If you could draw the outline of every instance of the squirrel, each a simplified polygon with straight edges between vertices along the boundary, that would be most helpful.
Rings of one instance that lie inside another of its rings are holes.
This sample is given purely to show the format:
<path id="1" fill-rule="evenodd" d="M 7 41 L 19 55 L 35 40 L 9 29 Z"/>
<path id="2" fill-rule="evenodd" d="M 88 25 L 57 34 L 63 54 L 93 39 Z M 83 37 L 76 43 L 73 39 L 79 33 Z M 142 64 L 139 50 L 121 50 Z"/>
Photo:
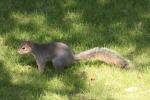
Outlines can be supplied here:
<path id="1" fill-rule="evenodd" d="M 36 61 L 38 68 L 39 72 L 43 73 L 44 71 L 45 65 L 48 60 L 52 61 L 52 65 L 56 68 L 54 69 L 60 70 L 70 66 L 70 65 L 76 61 L 87 59 L 93 59 L 91 58 L 102 61 L 109 64 L 113 64 L 121 67 L 122 68 L 127 68 L 129 64 L 128 60 L 127 60 L 123 57 L 114 51 L 111 50 L 107 48 L 102 48 L 96 47 L 89 50 L 87 50 L 77 54 L 74 53 L 72 49 L 71 49 L 65 44 L 61 42 L 52 42 L 45 44 L 40 44 L 29 41 L 23 41 L 21 44 L 20 48 L 18 49 L 18 53 L 21 54 L 27 54 L 29 53 L 33 55 Z"/>

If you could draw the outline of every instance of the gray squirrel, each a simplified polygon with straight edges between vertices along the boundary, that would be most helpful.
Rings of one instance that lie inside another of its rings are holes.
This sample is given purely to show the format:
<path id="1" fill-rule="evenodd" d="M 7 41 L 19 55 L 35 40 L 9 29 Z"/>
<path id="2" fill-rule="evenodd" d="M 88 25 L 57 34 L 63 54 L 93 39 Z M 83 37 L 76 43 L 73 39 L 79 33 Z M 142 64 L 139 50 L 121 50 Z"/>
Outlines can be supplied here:
<path id="1" fill-rule="evenodd" d="M 45 44 L 40 44 L 29 41 L 23 41 L 19 49 L 18 48 L 18 53 L 21 54 L 26 54 L 31 53 L 34 57 L 38 66 L 38 68 L 39 72 L 43 73 L 44 71 L 45 65 L 48 60 L 52 61 L 52 65 L 56 68 L 54 69 L 60 70 L 70 66 L 70 65 L 76 61 L 82 60 L 85 59 L 94 59 L 102 61 L 109 64 L 113 64 L 121 67 L 122 68 L 127 68 L 129 64 L 128 60 L 127 60 L 117 53 L 116 52 L 106 48 L 102 48 L 96 47 L 89 50 L 84 51 L 78 54 L 76 54 L 65 44 L 61 42 L 53 42 Z"/>

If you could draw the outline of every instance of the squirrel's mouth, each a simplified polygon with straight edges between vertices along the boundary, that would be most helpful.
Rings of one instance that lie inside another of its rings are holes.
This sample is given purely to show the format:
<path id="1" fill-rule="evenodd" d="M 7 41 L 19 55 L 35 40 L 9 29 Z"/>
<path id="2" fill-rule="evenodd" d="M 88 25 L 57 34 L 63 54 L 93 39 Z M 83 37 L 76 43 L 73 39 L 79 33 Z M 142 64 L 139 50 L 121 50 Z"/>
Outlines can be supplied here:
<path id="1" fill-rule="evenodd" d="M 25 54 L 19 49 L 16 51 L 20 54 Z"/>
<path id="2" fill-rule="evenodd" d="M 20 54 L 21 54 L 23 53 L 19 50 L 16 51 Z"/>

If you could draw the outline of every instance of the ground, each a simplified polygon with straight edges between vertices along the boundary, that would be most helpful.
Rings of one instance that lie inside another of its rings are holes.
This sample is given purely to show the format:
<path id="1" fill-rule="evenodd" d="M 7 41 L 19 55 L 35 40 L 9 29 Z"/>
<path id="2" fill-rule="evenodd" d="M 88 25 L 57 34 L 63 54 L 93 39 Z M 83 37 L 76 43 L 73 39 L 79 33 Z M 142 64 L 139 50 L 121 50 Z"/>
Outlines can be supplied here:
<path id="1" fill-rule="evenodd" d="M 0 100 L 71 100 L 85 100 L 89 99 L 100 100 L 149 100 L 150 96 L 150 33 L 149 35 L 150 27 L 150 0 L 1 0 L 0 3 L 0 65 Z M 115 50 L 126 58 L 129 59 L 132 64 L 128 70 L 121 69 L 113 65 L 109 65 L 99 61 L 83 61 L 75 63 L 69 68 L 61 72 L 55 71 L 51 64 L 52 63 L 47 64 L 45 72 L 42 75 L 38 72 L 34 58 L 30 55 L 20 55 L 16 52 L 22 40 L 31 40 L 38 43 L 44 43 L 52 41 L 60 41 L 65 43 L 71 47 L 76 53 L 95 47 L 106 47 Z"/>

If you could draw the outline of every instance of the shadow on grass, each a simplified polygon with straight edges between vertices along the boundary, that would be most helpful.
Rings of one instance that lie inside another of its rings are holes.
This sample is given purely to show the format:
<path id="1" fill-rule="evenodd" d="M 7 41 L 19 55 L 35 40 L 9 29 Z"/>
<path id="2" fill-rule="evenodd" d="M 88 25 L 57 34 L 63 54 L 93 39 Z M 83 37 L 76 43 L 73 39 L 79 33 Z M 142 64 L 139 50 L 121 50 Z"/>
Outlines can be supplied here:
<path id="1" fill-rule="evenodd" d="M 72 68 L 76 66 L 72 66 L 72 67 L 62 71 L 58 71 L 60 72 L 53 70 L 55 69 L 49 69 L 48 67 L 45 73 L 46 77 L 47 75 L 50 80 L 56 79 L 60 79 L 60 80 L 64 85 L 63 87 L 59 86 L 54 88 L 53 85 L 52 84 L 48 84 L 53 86 L 52 87 L 48 90 L 51 90 L 49 91 L 58 95 L 65 96 L 66 96 L 70 98 L 74 95 L 79 93 L 80 94 L 81 92 L 81 95 L 83 91 L 87 90 L 87 84 L 85 83 L 86 81 L 86 74 L 83 72 L 81 72 L 77 69 L 79 68 Z"/>
<path id="2" fill-rule="evenodd" d="M 1 87 L 6 84 L 9 83 L 9 82 L 11 78 L 4 66 L 3 62 L 4 61 L 0 60 L 0 70 L 1 74 L 0 72 L 0 78 L 1 82 L 0 83 Z"/>
<path id="3" fill-rule="evenodd" d="M 3 100 L 19 100 L 17 99 L 21 100 L 20 99 L 28 100 L 30 99 L 35 100 L 39 98 L 42 93 L 43 89 L 39 87 L 30 85 L 30 84 L 23 83 L 19 84 L 13 84 L 11 81 L 12 76 L 9 73 L 5 68 L 4 63 L 3 65 L 3 61 L 0 61 L 0 82 L 1 80 L 0 85 L 0 98 Z"/>
<path id="4" fill-rule="evenodd" d="M 52 93 L 53 94 L 61 96 L 67 96 L 71 98 L 72 98 L 72 96 L 78 93 L 80 93 L 86 89 L 86 86 L 85 81 L 86 77 L 85 73 L 80 73 L 76 74 L 77 72 L 77 68 L 70 68 L 61 72 L 60 72 L 50 69 L 49 72 L 47 68 L 45 73 L 41 75 L 38 73 L 32 72 L 34 73 L 30 73 L 27 75 L 31 77 L 28 80 L 32 79 L 32 81 L 28 82 L 21 83 L 15 84 L 11 82 L 11 77 L 5 68 L 5 67 L 2 61 L 0 61 L 0 72 L 1 70 L 0 77 L 0 81 L 1 79 L 0 86 L 0 95 L 1 99 L 6 100 L 16 100 L 20 99 L 27 100 L 33 99 L 31 100 L 36 100 L 43 97 L 41 96 L 44 96 L 44 91 L 48 91 Z M 47 83 L 46 80 L 52 80 L 56 78 L 63 82 L 64 86 L 64 87 L 59 86 L 59 83 L 55 88 L 53 87 L 55 83 Z M 44 81 L 42 81 L 44 77 L 45 78 Z M 46 88 L 49 87 L 51 88 Z M 22 77 L 24 77 L 23 75 Z"/>
<path id="5" fill-rule="evenodd" d="M 45 23 L 46 22 L 48 26 L 50 26 L 58 28 L 65 33 L 71 30 L 72 33 L 66 37 L 62 37 L 61 41 L 63 41 L 68 44 L 71 45 L 75 45 L 75 46 L 79 44 L 84 47 L 86 48 L 90 48 L 96 46 L 107 46 L 111 45 L 118 46 L 123 45 L 121 46 L 126 46 L 131 43 L 136 45 L 135 53 L 139 51 L 139 48 L 144 49 L 144 48 L 148 48 L 149 40 L 148 31 L 149 33 L 149 29 L 150 23 L 149 25 L 150 18 L 143 18 L 142 16 L 149 12 L 149 6 L 150 2 L 147 0 L 141 0 L 143 1 L 137 0 L 121 0 L 123 1 L 117 0 L 114 1 L 110 0 L 103 1 L 95 0 L 96 1 L 90 0 L 72 0 L 68 1 L 62 0 L 63 1 L 57 0 L 43 0 L 45 1 L 37 0 L 28 0 L 24 1 L 16 0 L 14 1 L 10 0 L 8 1 L 2 0 L 0 8 L 1 8 L 2 12 L 1 13 L 1 18 L 5 20 L 1 20 L 1 26 L 0 31 L 1 29 L 1 35 L 13 30 L 18 25 L 15 21 L 11 16 L 12 12 L 26 13 L 28 15 L 35 13 L 39 14 L 43 14 L 46 19 Z M 76 31 L 71 29 L 71 25 L 73 22 L 66 23 L 66 19 L 64 22 L 64 18 L 67 13 L 67 12 L 71 12 L 75 13 L 76 12 L 80 14 L 81 14 L 81 22 L 86 25 L 86 23 L 89 27 L 87 28 L 86 32 L 76 32 Z M 30 23 L 23 25 L 19 25 L 19 29 L 22 31 L 31 32 L 31 33 L 35 33 L 39 31 L 36 24 L 31 22 Z M 127 33 L 124 32 L 124 30 L 134 30 L 138 23 L 141 28 L 142 35 L 132 35 L 127 31 Z M 45 36 L 44 33 L 38 35 L 38 41 L 44 40 L 45 38 L 50 36 L 46 35 Z M 123 23 L 125 25 L 120 27 L 119 23 Z M 57 40 L 58 37 L 52 37 L 52 38 Z M 7 43 L 10 45 L 14 42 L 10 41 L 9 42 L 11 43 Z M 11 38 L 7 37 L 9 38 L 5 40 L 9 40 Z M 31 34 L 31 38 L 33 39 L 32 36 Z M 8 6 L 3 6 L 6 5 Z"/>
<path id="6" fill-rule="evenodd" d="M 97 40 L 100 40 L 99 36 L 101 36 L 102 41 L 97 41 L 96 45 L 97 44 L 101 43 L 102 44 L 109 44 L 113 45 L 123 42 L 119 39 L 121 35 L 128 35 L 125 37 L 129 37 L 126 39 L 130 40 L 132 38 L 137 38 L 135 37 L 131 37 L 127 36 L 130 34 L 123 34 L 121 29 L 117 32 L 115 28 L 119 28 L 121 27 L 112 27 L 111 24 L 115 24 L 120 22 L 125 23 L 125 27 L 128 29 L 133 29 L 138 23 L 142 22 L 145 26 L 150 25 L 144 21 L 146 19 L 142 19 L 142 15 L 143 15 L 149 11 L 149 6 L 150 2 L 147 0 L 141 0 L 143 1 L 137 0 L 131 0 L 133 1 L 127 0 L 121 0 L 123 1 L 118 0 L 112 1 L 113 0 L 104 1 L 104 2 L 96 0 L 95 1 L 91 0 L 71 0 L 67 2 L 68 1 L 62 0 L 63 1 L 57 0 L 43 0 L 45 1 L 37 0 L 31 0 L 21 1 L 17 0 L 13 1 L 11 0 L 7 1 L 3 0 L 1 1 L 1 5 L 0 7 L 2 11 L 1 14 L 2 19 L 5 19 L 1 21 L 1 33 L 4 33 L 11 30 L 16 27 L 16 23 L 12 17 L 11 19 L 12 15 L 11 17 L 12 12 L 17 12 L 30 14 L 34 13 L 41 14 L 41 13 L 44 15 L 49 26 L 53 26 L 57 27 L 66 32 L 71 29 L 70 28 L 70 24 L 73 24 L 71 23 L 65 23 L 64 18 L 67 12 L 77 12 L 81 14 L 81 20 L 86 24 L 90 25 L 91 28 L 89 30 L 97 36 Z M 30 31 L 34 33 L 34 32 L 39 31 L 34 23 L 30 23 L 26 25 L 20 25 L 20 30 Z M 68 38 L 71 40 L 72 39 L 77 36 L 78 39 L 78 40 L 82 40 L 82 37 L 80 37 L 80 34 L 83 34 L 79 32 L 79 36 L 72 35 Z M 145 34 L 144 34 L 140 36 L 138 40 L 141 40 Z M 149 28 L 144 28 L 145 31 Z M 74 44 L 76 44 L 76 41 L 74 41 Z M 95 39 L 90 37 L 92 40 Z M 83 41 L 81 43 L 84 45 Z M 86 34 L 83 36 L 86 37 Z M 66 42 L 68 42 L 67 40 L 66 38 Z M 6 5 L 8 6 L 3 6 Z M 4 22 L 7 21 L 9 22 Z M 10 26 L 11 28 L 8 27 Z M 89 40 L 88 38 L 87 41 Z"/>

